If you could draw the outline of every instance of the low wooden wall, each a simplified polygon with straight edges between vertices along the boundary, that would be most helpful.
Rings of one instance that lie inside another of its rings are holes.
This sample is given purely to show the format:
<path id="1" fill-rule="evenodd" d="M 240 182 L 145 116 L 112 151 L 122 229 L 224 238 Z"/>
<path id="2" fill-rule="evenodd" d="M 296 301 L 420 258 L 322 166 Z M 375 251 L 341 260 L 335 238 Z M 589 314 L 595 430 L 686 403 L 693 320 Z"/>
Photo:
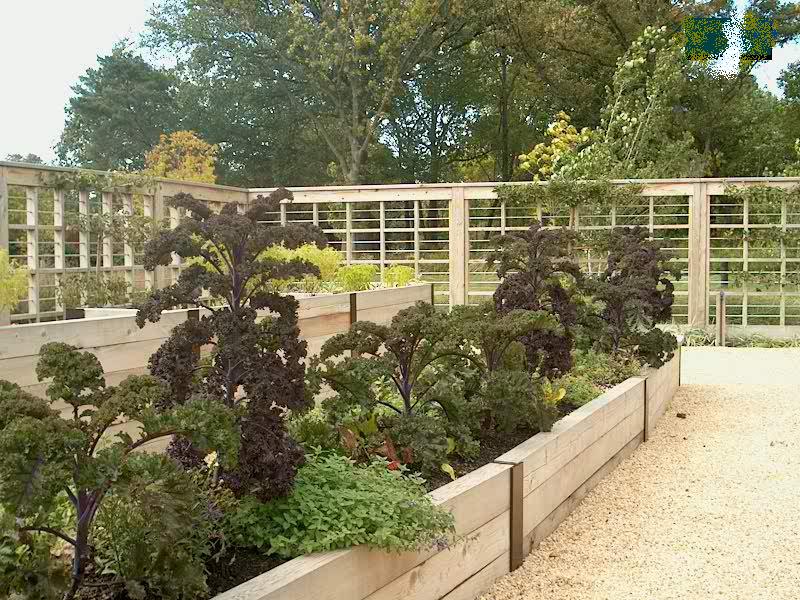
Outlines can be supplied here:
<path id="1" fill-rule="evenodd" d="M 146 373 L 148 359 L 168 337 L 173 327 L 187 319 L 188 310 L 166 311 L 158 323 L 148 323 L 142 330 L 136 325 L 134 313 L 94 318 L 0 327 L 0 379 L 16 383 L 34 394 L 43 396 L 47 384 L 38 382 L 35 371 L 39 349 L 47 342 L 63 342 L 91 352 L 97 356 L 102 364 L 108 385 L 117 384 L 129 375 Z M 399 288 L 382 289 L 348 294 L 323 295 L 299 299 L 299 321 L 302 337 L 307 340 L 310 354 L 318 353 L 323 343 L 334 334 L 346 331 L 353 319 L 387 322 L 399 311 L 421 300 L 430 302 L 432 294 L 430 283 Z"/>
<path id="2" fill-rule="evenodd" d="M 299 557 L 214 598 L 220 600 L 473 600 L 501 576 L 509 572 L 568 516 L 581 499 L 609 472 L 645 439 L 645 432 L 653 428 L 679 386 L 680 352 L 668 364 L 625 381 L 556 423 L 552 432 L 537 434 L 489 464 L 430 493 L 435 504 L 446 507 L 455 515 L 457 541 L 447 549 L 430 549 L 415 553 L 393 554 L 363 547 Z"/>

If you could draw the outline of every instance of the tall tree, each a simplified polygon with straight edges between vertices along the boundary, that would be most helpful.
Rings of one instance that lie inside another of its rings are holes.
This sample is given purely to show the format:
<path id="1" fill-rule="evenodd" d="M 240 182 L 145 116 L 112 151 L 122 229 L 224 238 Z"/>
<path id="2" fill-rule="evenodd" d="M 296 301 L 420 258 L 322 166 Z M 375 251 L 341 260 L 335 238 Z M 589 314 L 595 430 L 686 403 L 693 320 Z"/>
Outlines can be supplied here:
<path id="1" fill-rule="evenodd" d="M 180 116 L 176 100 L 177 80 L 169 71 L 154 68 L 137 55 L 118 45 L 109 56 L 98 57 L 98 67 L 87 70 L 72 89 L 74 95 L 66 108 L 66 124 L 56 149 L 61 164 L 104 169 L 140 169 L 144 167 L 145 153 L 158 143 L 160 134 L 180 129 Z"/>
<path id="2" fill-rule="evenodd" d="M 234 69 L 255 88 L 282 89 L 296 112 L 310 120 L 318 137 L 332 153 L 341 180 L 351 183 L 362 181 L 369 150 L 376 139 L 379 127 L 399 90 L 399 85 L 415 67 L 468 25 L 467 10 L 482 0 L 385 0 L 378 4 L 364 0 L 354 0 L 344 3 L 333 0 L 279 0 L 268 3 L 251 1 L 221 3 L 210 0 L 162 0 L 151 21 L 150 45 L 183 50 L 186 68 L 197 73 L 224 72 Z"/>

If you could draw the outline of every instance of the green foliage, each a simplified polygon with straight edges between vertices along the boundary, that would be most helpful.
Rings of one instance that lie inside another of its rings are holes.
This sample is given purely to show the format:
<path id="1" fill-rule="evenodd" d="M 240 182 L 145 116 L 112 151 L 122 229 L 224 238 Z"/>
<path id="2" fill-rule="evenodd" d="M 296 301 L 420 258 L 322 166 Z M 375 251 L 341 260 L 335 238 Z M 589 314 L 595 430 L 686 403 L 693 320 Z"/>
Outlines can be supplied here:
<path id="1" fill-rule="evenodd" d="M 677 343 L 673 335 L 657 328 L 656 324 L 670 322 L 674 288 L 672 280 L 680 277 L 680 270 L 670 262 L 670 256 L 662 250 L 660 243 L 649 239 L 649 232 L 643 228 L 618 228 L 612 230 L 608 238 L 608 256 L 606 268 L 595 277 L 587 280 L 585 288 L 602 307 L 596 315 L 601 327 L 593 328 L 598 346 L 606 352 L 617 354 L 624 353 L 635 356 L 654 367 L 659 367 L 670 359 Z"/>
<path id="2" fill-rule="evenodd" d="M 574 365 L 571 374 L 582 377 L 603 388 L 608 388 L 618 384 L 631 377 L 638 376 L 641 372 L 642 364 L 634 358 L 619 356 L 593 350 L 575 350 L 574 355 Z"/>
<path id="3" fill-rule="evenodd" d="M 9 256 L 7 250 L 0 248 L 0 311 L 15 308 L 18 302 L 27 296 L 28 290 L 28 273 L 27 269 L 20 267 L 14 262 L 9 260 Z"/>
<path id="4" fill-rule="evenodd" d="M 36 372 L 40 380 L 49 380 L 46 393 L 50 403 L 71 406 L 72 418 L 64 419 L 44 401 L 29 394 L 14 384 L 0 381 L 0 505 L 4 513 L 15 516 L 10 552 L 22 558 L 19 565 L 39 570 L 24 577 L 36 581 L 51 569 L 44 560 L 45 551 L 30 541 L 31 535 L 72 545 L 72 579 L 61 590 L 65 599 L 71 600 L 81 588 L 88 565 L 94 560 L 93 536 L 96 530 L 97 517 L 108 497 L 116 497 L 125 504 L 136 502 L 137 490 L 162 486 L 171 492 L 159 496 L 164 502 L 163 517 L 185 517 L 185 505 L 167 502 L 181 477 L 176 464 L 164 455 L 134 452 L 148 442 L 174 435 L 184 435 L 204 450 L 215 449 L 228 465 L 236 461 L 238 440 L 233 413 L 223 406 L 198 397 L 177 408 L 165 411 L 155 410 L 167 393 L 166 384 L 149 376 L 130 376 L 117 387 L 106 387 L 100 362 L 91 354 L 61 343 L 50 343 L 42 346 Z M 140 423 L 138 439 L 125 432 L 107 435 L 107 431 L 120 417 Z M 57 507 L 67 498 L 74 510 L 66 527 L 57 516 Z M 190 581 L 177 579 L 172 586 L 195 589 L 204 582 L 192 576 Z M 193 557 L 185 553 L 184 558 L 188 569 Z M 1 553 L 9 555 L 8 537 Z M 153 519 L 153 527 L 170 526 Z"/>
<path id="5" fill-rule="evenodd" d="M 342 264 L 342 257 L 340 253 L 333 248 L 329 247 L 321 248 L 313 244 L 304 244 L 295 250 L 295 256 L 300 259 L 312 264 L 317 267 L 320 273 L 319 278 L 323 281 L 333 281 Z"/>
<path id="6" fill-rule="evenodd" d="M 393 265 L 393 266 L 386 268 L 383 277 L 383 285 L 386 287 L 403 287 L 408 285 L 415 279 L 416 275 L 413 268 L 403 265 Z"/>
<path id="7" fill-rule="evenodd" d="M 77 165 L 99 169 L 143 169 L 146 153 L 158 142 L 160 134 L 178 129 L 180 114 L 176 103 L 177 81 L 173 73 L 151 66 L 140 57 L 118 45 L 109 56 L 98 57 L 98 67 L 89 69 L 72 88 L 72 96 L 66 109 L 66 123 L 56 150 L 62 164 Z"/>
<path id="8" fill-rule="evenodd" d="M 435 507 L 425 493 L 422 480 L 401 470 L 388 470 L 386 461 L 376 460 L 366 465 L 358 465 L 346 458 L 335 454 L 313 453 L 298 473 L 293 491 L 288 497 L 263 504 L 251 499 L 244 500 L 240 508 L 230 518 L 234 539 L 238 545 L 253 546 L 267 554 L 289 558 L 312 552 L 326 551 L 362 545 L 394 551 L 406 551 L 423 549 L 433 544 L 445 544 L 453 531 L 453 517 L 443 509 Z"/>
<path id="9" fill-rule="evenodd" d="M 336 283 L 346 292 L 353 292 L 371 289 L 374 281 L 377 278 L 379 270 L 376 265 L 366 264 L 354 264 L 341 267 L 336 274 Z"/>
<path id="10" fill-rule="evenodd" d="M 308 451 L 314 448 L 320 448 L 324 450 L 335 450 L 340 448 L 340 442 L 339 433 L 328 421 L 324 412 L 318 406 L 304 413 L 290 416 L 287 425 L 290 435 L 296 440 Z"/>
<path id="11" fill-rule="evenodd" d="M 452 437 L 458 453 L 467 454 L 474 452 L 475 446 L 466 423 L 468 412 L 464 375 L 473 357 L 454 330 L 453 320 L 427 303 L 418 302 L 415 306 L 399 311 L 388 325 L 360 321 L 352 325 L 348 332 L 334 336 L 324 344 L 319 358 L 315 363 L 315 376 L 336 392 L 334 396 L 325 400 L 323 406 L 331 423 L 337 426 L 353 422 L 362 424 L 377 418 L 377 430 L 373 435 L 389 439 L 400 455 L 409 454 L 407 462 L 418 466 L 426 472 L 438 472 L 447 459 Z"/>
<path id="12" fill-rule="evenodd" d="M 574 406 L 579 407 L 591 401 L 602 394 L 603 390 L 600 386 L 596 385 L 592 380 L 584 376 L 573 373 L 571 373 L 557 380 L 556 384 L 565 390 L 565 394 L 564 401 Z"/>
<path id="13" fill-rule="evenodd" d="M 67 273 L 60 279 L 56 294 L 60 304 L 67 308 L 116 306 L 130 304 L 132 291 L 125 277 L 111 274 L 98 276 L 94 273 Z"/>
<path id="14" fill-rule="evenodd" d="M 590 214 L 609 213 L 612 207 L 622 208 L 639 202 L 642 186 L 633 184 L 623 185 L 616 185 L 605 179 L 599 179 L 590 181 L 558 178 L 549 181 L 546 185 L 534 183 L 525 185 L 501 185 L 495 191 L 499 198 L 505 201 L 508 206 L 521 206 L 532 207 L 541 206 L 545 213 L 559 213 L 566 207 L 587 209 Z"/>

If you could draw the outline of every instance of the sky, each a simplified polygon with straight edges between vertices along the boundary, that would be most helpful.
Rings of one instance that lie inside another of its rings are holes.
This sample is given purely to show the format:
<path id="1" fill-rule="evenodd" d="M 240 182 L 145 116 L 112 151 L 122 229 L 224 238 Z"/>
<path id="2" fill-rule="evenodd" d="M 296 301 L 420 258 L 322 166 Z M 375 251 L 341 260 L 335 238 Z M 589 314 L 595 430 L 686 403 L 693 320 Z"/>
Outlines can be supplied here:
<path id="1" fill-rule="evenodd" d="M 3 25 L 0 41 L 0 61 L 2 65 L 0 87 L 0 161 L 9 153 L 35 153 L 50 162 L 56 158 L 53 149 L 64 126 L 64 109 L 71 95 L 71 87 L 86 70 L 96 66 L 96 58 L 109 53 L 116 42 L 128 38 L 137 39 L 143 28 L 154 0 L 1 0 L 0 21 Z M 788 63 L 800 60 L 800 43 L 794 43 L 773 51 L 773 60 L 760 66 L 756 73 L 761 85 L 778 94 L 777 77 Z M 723 60 L 736 60 L 729 55 Z"/>

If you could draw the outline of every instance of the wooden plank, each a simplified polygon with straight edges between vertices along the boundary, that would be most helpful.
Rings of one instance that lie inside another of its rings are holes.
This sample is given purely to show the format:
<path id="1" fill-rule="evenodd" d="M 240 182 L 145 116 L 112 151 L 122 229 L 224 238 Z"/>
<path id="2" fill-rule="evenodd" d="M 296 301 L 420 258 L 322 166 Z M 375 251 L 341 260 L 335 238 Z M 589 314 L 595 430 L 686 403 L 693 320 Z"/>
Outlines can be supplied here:
<path id="1" fill-rule="evenodd" d="M 459 540 L 449 549 L 439 552 L 377 591 L 367 596 L 367 600 L 437 600 L 455 589 L 462 583 L 481 570 L 497 558 L 509 552 L 509 513 L 503 513 L 482 527 Z"/>
<path id="2" fill-rule="evenodd" d="M 375 308 L 388 307 L 398 304 L 402 304 L 413 303 L 417 301 L 429 301 L 431 295 L 430 284 L 420 284 L 397 288 L 389 288 L 360 292 L 358 294 L 358 307 L 359 311 Z"/>
<path id="3" fill-rule="evenodd" d="M 509 572 L 508 568 L 510 559 L 508 553 L 504 553 L 467 580 L 463 582 L 451 592 L 444 596 L 441 600 L 474 600 L 491 587 L 495 581 Z"/>
<path id="4" fill-rule="evenodd" d="M 689 260 L 688 305 L 688 326 L 693 327 L 707 327 L 708 318 L 709 220 L 710 200 L 706 183 L 695 183 L 693 189 L 689 211 Z"/>
<path id="5" fill-rule="evenodd" d="M 626 458 L 631 455 L 640 444 L 642 440 L 641 435 L 634 438 L 573 492 L 555 509 L 543 520 L 538 523 L 533 530 L 526 537 L 524 544 L 527 555 L 531 552 L 565 520 L 585 497 L 606 475 L 612 471 Z"/>
<path id="6" fill-rule="evenodd" d="M 450 306 L 466 304 L 466 291 L 467 287 L 466 274 L 468 256 L 465 252 L 468 242 L 468 211 L 463 187 L 453 187 L 449 208 L 449 282 Z"/>

